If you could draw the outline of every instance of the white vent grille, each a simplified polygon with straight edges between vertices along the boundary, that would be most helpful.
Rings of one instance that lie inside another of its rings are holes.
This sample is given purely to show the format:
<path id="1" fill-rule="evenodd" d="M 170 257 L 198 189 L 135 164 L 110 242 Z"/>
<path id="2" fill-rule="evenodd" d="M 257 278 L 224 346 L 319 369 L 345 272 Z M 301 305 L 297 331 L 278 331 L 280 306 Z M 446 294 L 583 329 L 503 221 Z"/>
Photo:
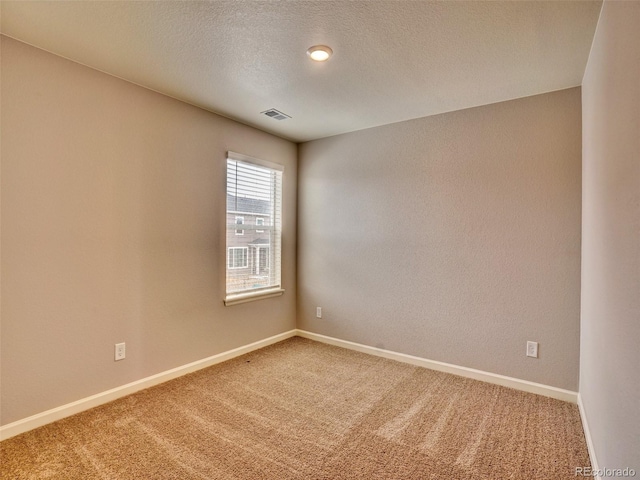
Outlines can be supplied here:
<path id="1" fill-rule="evenodd" d="M 283 120 L 287 119 L 292 118 L 292 117 L 276 109 L 271 109 L 261 112 L 261 113 L 267 116 L 276 120 Z"/>

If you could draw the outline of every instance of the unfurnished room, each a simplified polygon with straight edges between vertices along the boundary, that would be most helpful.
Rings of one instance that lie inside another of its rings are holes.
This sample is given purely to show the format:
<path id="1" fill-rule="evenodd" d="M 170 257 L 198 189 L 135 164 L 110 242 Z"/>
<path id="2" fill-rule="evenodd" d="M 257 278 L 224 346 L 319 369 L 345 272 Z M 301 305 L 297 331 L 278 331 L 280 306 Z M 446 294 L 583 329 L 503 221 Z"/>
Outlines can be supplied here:
<path id="1" fill-rule="evenodd" d="M 640 465 L 640 1 L 408 1 L 402 0 L 0 1 L 0 477 L 4 479 L 131 479 L 292 480 L 296 479 L 513 480 L 639 477 Z"/>

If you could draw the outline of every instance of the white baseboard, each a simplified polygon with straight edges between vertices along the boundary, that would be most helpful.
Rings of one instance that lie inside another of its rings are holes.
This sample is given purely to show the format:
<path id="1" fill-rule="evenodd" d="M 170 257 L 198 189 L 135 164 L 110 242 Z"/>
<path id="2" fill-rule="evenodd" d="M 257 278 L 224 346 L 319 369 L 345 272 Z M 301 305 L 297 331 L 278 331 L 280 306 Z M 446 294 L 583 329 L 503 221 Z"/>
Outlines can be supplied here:
<path id="1" fill-rule="evenodd" d="M 465 367 L 455 365 L 382 349 L 352 342 L 302 330 L 298 329 L 295 335 L 328 344 L 394 360 L 426 368 L 486 382 L 565 401 L 576 404 L 578 399 L 578 393 L 546 385 L 501 375 Z"/>
<path id="2" fill-rule="evenodd" d="M 247 345 L 141 379 L 131 383 L 75 401 L 17 421 L 0 427 L 0 440 L 4 440 L 25 432 L 109 402 L 144 389 L 157 385 L 181 376 L 222 362 L 295 336 L 301 337 L 418 366 L 491 383 L 579 404 L 579 397 L 576 392 L 496 374 L 431 360 L 360 344 L 298 329 L 294 329 Z M 583 410 L 580 406 L 585 433 L 593 468 L 597 465 Z"/>
<path id="3" fill-rule="evenodd" d="M 14 422 L 0 427 L 0 440 L 4 440 L 36 428 L 109 402 L 125 396 L 181 376 L 225 361 L 295 336 L 297 331 L 291 330 L 238 348 L 237 348 L 160 373 L 72 402 Z"/>
<path id="4" fill-rule="evenodd" d="M 591 463 L 592 471 L 596 471 L 596 472 L 600 470 L 598 464 L 593 443 L 589 428 L 589 426 L 581 395 L 579 393 L 577 401 L 579 410 L 588 451 Z M 597 475 L 593 477 L 596 480 L 602 480 L 601 476 Z"/>

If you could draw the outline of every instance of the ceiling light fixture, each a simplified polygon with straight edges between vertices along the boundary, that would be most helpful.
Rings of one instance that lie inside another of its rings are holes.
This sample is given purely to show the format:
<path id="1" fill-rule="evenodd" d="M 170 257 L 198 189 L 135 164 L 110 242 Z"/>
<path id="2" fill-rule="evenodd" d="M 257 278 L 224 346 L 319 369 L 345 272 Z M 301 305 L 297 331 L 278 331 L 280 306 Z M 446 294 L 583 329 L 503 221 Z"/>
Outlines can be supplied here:
<path id="1" fill-rule="evenodd" d="M 307 51 L 307 55 L 313 60 L 319 62 L 323 62 L 329 59 L 333 52 L 331 48 L 327 46 L 323 45 L 316 45 L 311 47 Z"/>

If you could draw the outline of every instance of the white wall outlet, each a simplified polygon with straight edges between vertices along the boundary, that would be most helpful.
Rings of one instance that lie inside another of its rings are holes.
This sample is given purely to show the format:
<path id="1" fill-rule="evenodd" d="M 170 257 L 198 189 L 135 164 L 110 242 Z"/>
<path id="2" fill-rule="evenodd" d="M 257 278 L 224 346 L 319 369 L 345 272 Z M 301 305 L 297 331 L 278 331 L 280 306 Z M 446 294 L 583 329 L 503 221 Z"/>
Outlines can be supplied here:
<path id="1" fill-rule="evenodd" d="M 317 307 L 316 312 L 316 317 L 318 318 L 322 318 L 322 307 Z"/>
<path id="2" fill-rule="evenodd" d="M 529 358 L 530 357 L 538 358 L 538 342 L 528 341 L 527 342 L 527 347 L 526 354 Z"/>
<path id="3" fill-rule="evenodd" d="M 115 361 L 121 360 L 125 358 L 126 353 L 125 348 L 125 343 L 117 343 L 119 344 L 115 344 Z"/>

